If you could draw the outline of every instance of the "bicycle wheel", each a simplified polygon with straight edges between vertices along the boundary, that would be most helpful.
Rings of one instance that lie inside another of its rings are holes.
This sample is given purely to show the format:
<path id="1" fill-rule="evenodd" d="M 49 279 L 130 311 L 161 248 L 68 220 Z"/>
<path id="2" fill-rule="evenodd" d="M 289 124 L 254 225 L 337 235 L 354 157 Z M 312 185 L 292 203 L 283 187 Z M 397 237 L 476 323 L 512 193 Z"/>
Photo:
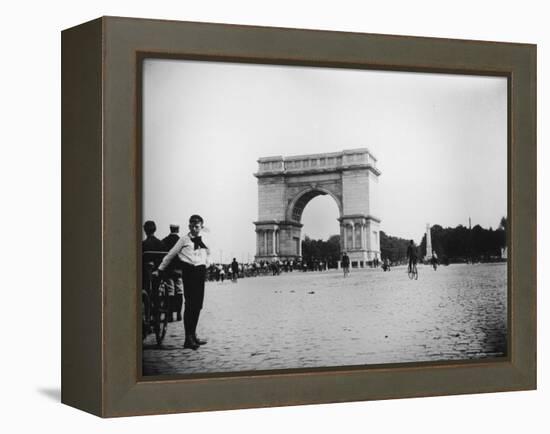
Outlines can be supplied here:
<path id="1" fill-rule="evenodd" d="M 412 279 L 417 280 L 418 278 L 418 271 L 416 265 L 413 265 L 413 267 L 407 271 L 409 279 L 414 280 Z"/>
<path id="2" fill-rule="evenodd" d="M 166 288 L 159 284 L 155 289 L 156 296 L 154 312 L 154 330 L 157 344 L 161 345 L 164 338 L 166 334 L 168 323 L 168 316 L 170 308 L 168 292 Z"/>
<path id="3" fill-rule="evenodd" d="M 150 306 L 148 294 L 144 291 L 142 291 L 142 340 L 145 340 L 150 330 L 150 318 L 151 320 Z"/>

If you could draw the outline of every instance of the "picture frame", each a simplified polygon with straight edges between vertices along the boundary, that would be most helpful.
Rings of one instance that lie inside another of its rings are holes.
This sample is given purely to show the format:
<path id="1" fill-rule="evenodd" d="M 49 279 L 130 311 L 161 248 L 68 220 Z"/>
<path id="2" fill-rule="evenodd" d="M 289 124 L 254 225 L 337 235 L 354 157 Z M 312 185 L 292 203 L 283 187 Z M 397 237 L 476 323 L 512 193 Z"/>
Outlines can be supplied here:
<path id="1" fill-rule="evenodd" d="M 354 401 L 536 389 L 536 45 L 232 25 L 108 17 L 102 18 L 62 31 L 62 402 L 101 417 L 109 417 Z M 508 79 L 508 331 L 508 356 L 500 360 L 390 364 L 370 366 L 292 370 L 279 372 L 207 374 L 190 378 L 175 377 L 144 379 L 140 374 L 139 350 L 141 343 L 137 286 L 141 273 L 140 247 L 141 235 L 140 195 L 141 191 L 141 114 L 138 103 L 141 90 L 140 62 L 148 56 L 179 59 L 402 71 L 502 76 Z"/>

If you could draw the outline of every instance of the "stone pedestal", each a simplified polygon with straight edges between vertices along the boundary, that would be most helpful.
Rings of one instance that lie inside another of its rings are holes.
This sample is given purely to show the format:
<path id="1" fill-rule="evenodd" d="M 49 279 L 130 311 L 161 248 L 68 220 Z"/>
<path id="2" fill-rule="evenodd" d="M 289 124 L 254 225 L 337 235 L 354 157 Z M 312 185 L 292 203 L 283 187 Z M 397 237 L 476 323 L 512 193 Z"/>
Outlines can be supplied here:
<path id="1" fill-rule="evenodd" d="M 269 261 L 278 260 L 282 261 L 289 260 L 295 260 L 301 257 L 301 231 L 302 225 L 294 222 L 259 221 L 254 223 L 256 225 L 257 247 L 257 251 L 255 257 L 255 261 Z"/>
<path id="2" fill-rule="evenodd" d="M 379 220 L 372 217 L 360 215 L 353 215 L 351 216 L 345 216 L 340 218 L 340 248 L 342 253 L 347 251 L 351 264 L 355 262 L 357 267 L 364 267 L 366 263 L 375 259 L 380 259 L 379 228 Z"/>

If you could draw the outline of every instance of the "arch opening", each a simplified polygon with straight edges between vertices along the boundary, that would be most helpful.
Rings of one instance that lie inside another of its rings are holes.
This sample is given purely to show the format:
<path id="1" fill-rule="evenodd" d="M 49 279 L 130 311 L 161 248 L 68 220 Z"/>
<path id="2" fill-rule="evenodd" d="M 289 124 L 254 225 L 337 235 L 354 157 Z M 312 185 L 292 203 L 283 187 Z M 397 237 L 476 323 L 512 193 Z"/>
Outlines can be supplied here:
<path id="1" fill-rule="evenodd" d="M 342 208 L 340 202 L 330 191 L 319 188 L 313 188 L 301 193 L 290 203 L 289 208 L 288 217 L 293 221 L 297 223 L 301 223 L 303 213 L 307 205 L 314 199 L 319 196 L 326 196 L 331 198 L 333 203 L 335 204 L 338 210 L 338 217 L 342 216 Z"/>
<path id="2" fill-rule="evenodd" d="M 340 244 L 340 226 L 339 219 L 340 215 L 338 206 L 335 200 L 327 194 L 323 195 L 318 195 L 309 201 L 306 206 L 301 217 L 302 230 L 301 233 L 301 249 L 303 265 L 306 269 L 314 271 L 323 271 L 329 269 L 337 268 L 341 253 Z"/>
<path id="3" fill-rule="evenodd" d="M 316 197 L 323 195 L 327 195 L 327 193 L 316 190 L 311 190 L 302 195 L 295 203 L 291 214 L 293 220 L 297 222 L 301 222 L 303 212 L 307 204 Z"/>
<path id="4" fill-rule="evenodd" d="M 340 225 L 338 220 L 340 216 L 338 207 L 335 201 L 328 195 L 318 195 L 308 202 L 302 212 L 300 223 L 302 224 L 302 238 L 308 237 L 317 240 L 328 240 L 329 237 L 339 234 L 339 230 Z"/>

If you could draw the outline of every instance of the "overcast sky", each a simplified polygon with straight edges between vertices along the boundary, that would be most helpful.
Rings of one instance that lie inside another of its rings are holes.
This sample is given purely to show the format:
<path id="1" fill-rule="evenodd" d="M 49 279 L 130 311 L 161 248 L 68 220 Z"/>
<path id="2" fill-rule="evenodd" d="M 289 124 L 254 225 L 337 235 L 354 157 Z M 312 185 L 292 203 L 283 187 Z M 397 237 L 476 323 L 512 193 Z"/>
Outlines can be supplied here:
<path id="1" fill-rule="evenodd" d="M 502 216 L 506 216 L 506 128 L 507 86 L 505 78 L 456 75 L 338 69 L 150 59 L 144 62 L 143 116 L 143 218 L 156 221 L 160 239 L 167 234 L 169 223 L 179 223 L 185 231 L 188 217 L 195 212 L 204 216 L 216 260 L 223 251 L 223 260 L 254 258 L 255 236 L 253 221 L 257 220 L 257 158 L 265 156 L 330 152 L 366 147 L 377 157 L 380 170 L 378 208 L 371 213 L 381 217 L 381 229 L 387 234 L 420 241 L 427 223 L 446 226 L 467 225 L 470 216 L 473 224 L 496 228 Z M 330 235 L 339 233 L 337 207 L 332 198 L 322 195 L 309 203 L 303 214 L 303 235 L 326 239 Z"/>

